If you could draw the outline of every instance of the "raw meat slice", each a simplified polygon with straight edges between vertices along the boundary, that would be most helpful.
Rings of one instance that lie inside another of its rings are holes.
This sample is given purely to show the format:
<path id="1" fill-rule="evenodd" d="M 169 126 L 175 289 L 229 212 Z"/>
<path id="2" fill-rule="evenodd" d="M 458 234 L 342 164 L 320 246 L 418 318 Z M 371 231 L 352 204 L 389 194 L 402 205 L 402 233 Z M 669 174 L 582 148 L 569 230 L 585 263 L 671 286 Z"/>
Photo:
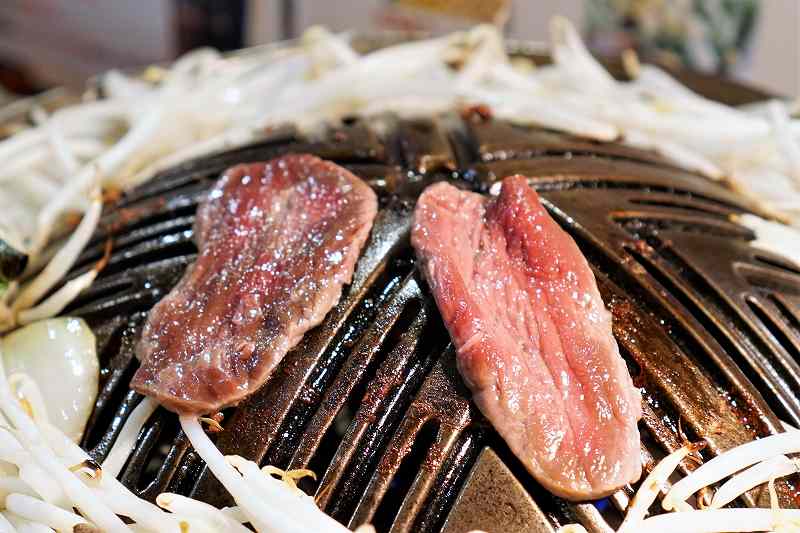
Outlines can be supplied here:
<path id="1" fill-rule="evenodd" d="M 523 176 L 505 178 L 498 197 L 492 199 L 442 183 L 431 186 L 419 197 L 411 240 L 447 328 L 457 348 L 458 368 L 473 394 L 474 401 L 537 480 L 551 492 L 574 501 L 606 496 L 626 483 L 639 479 L 641 468 L 637 422 L 641 416 L 641 398 L 630 377 L 611 331 L 611 316 L 601 300 L 592 271 L 574 241 L 552 220 Z"/>
<path id="2" fill-rule="evenodd" d="M 374 192 L 364 182 L 345 169 L 310 155 L 289 155 L 264 163 L 235 166 L 222 176 L 196 214 L 195 233 L 199 250 L 198 258 L 174 289 L 151 310 L 136 352 L 141 364 L 130 385 L 137 391 L 154 397 L 169 409 L 182 413 L 211 413 L 239 401 L 264 383 L 275 366 L 306 332 L 319 323 L 340 298 L 342 286 L 350 282 L 359 253 L 368 236 L 378 206 Z"/>

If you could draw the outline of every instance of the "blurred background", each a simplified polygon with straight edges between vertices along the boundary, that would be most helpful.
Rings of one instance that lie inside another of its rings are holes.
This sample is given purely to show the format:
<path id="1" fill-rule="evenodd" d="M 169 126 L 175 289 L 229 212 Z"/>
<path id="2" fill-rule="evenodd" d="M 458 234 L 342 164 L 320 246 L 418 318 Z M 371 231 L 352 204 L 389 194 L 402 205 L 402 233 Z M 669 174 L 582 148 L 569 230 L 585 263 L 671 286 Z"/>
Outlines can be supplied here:
<path id="1" fill-rule="evenodd" d="M 295 37 L 312 24 L 323 24 L 335 30 L 420 30 L 439 33 L 486 22 L 502 26 L 508 37 L 546 42 L 548 21 L 553 14 L 565 14 L 580 26 L 594 52 L 611 56 L 631 47 L 643 57 L 671 66 L 681 66 L 743 80 L 777 94 L 795 97 L 800 93 L 800 2 L 794 0 L 356 0 L 351 1 L 305 0 L 1 0 L 0 11 L 0 103 L 12 95 L 31 94 L 56 85 L 80 86 L 89 76 L 113 67 L 134 67 L 171 59 L 190 49 L 203 45 L 227 50 Z"/>

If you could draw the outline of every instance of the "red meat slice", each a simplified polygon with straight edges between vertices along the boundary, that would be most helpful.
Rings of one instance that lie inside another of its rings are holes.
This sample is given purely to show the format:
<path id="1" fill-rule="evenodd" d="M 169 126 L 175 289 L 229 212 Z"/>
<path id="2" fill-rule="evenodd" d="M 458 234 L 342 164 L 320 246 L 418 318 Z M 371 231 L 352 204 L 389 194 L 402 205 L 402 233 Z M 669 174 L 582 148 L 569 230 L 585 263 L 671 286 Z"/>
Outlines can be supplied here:
<path id="1" fill-rule="evenodd" d="M 474 401 L 537 480 L 554 494 L 574 500 L 599 498 L 640 477 L 641 464 L 637 423 L 641 416 L 640 394 L 634 387 L 611 331 L 611 316 L 601 300 L 592 271 L 574 241 L 552 220 L 523 176 L 505 178 L 498 198 L 492 199 L 442 183 L 430 187 L 419 197 L 411 240 L 456 349 L 459 370 L 473 394 Z"/>
<path id="2" fill-rule="evenodd" d="M 236 166 L 225 173 L 198 209 L 195 230 L 199 251 L 197 259 L 174 289 L 152 309 L 136 351 L 141 364 L 130 385 L 137 391 L 152 396 L 169 409 L 182 413 L 210 413 L 237 402 L 261 386 L 289 349 L 298 343 L 304 333 L 319 323 L 340 298 L 342 286 L 351 280 L 359 253 L 367 238 L 377 210 L 376 195 L 363 181 L 339 166 L 310 155 L 289 155 L 269 162 Z"/>

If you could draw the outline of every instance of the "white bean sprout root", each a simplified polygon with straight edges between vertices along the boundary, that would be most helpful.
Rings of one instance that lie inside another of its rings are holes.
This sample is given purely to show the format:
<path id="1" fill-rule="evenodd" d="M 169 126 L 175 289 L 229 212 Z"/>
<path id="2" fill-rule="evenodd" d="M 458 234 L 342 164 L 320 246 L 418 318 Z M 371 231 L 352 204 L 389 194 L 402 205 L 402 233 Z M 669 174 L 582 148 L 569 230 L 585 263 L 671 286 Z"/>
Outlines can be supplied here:
<path id="1" fill-rule="evenodd" d="M 751 489 L 775 479 L 786 476 L 800 471 L 800 465 L 797 460 L 792 460 L 784 455 L 777 455 L 759 463 L 737 474 L 719 488 L 715 494 L 711 503 L 711 508 L 721 508 Z"/>
<path id="2" fill-rule="evenodd" d="M 793 261 L 796 265 L 800 266 L 800 231 L 792 227 L 749 214 L 736 216 L 735 220 L 755 233 L 756 239 L 750 243 L 756 247 L 766 250 L 777 255 L 781 255 Z"/>
<path id="3" fill-rule="evenodd" d="M 760 439 L 741 445 L 718 456 L 699 467 L 688 476 L 675 483 L 662 501 L 662 507 L 668 511 L 687 500 L 690 496 L 701 489 L 759 462 L 767 460 L 775 456 L 780 455 L 800 452 L 800 438 L 793 432 L 785 432 Z"/>
<path id="4" fill-rule="evenodd" d="M 135 446 L 141 428 L 158 407 L 158 403 L 152 398 L 144 397 L 128 417 L 116 439 L 102 466 L 107 475 L 117 477 Z"/>

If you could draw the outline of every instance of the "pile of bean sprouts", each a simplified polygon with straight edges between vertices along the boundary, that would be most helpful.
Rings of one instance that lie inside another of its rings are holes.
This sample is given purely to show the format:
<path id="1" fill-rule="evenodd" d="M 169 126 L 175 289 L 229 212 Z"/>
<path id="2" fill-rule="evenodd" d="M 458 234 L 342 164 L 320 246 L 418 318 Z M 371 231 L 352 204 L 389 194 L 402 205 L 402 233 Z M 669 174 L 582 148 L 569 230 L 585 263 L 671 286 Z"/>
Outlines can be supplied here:
<path id="1" fill-rule="evenodd" d="M 227 58 L 207 49 L 191 53 L 167 69 L 150 68 L 140 77 L 113 71 L 100 79 L 103 97 L 47 113 L 38 109 L 31 114 L 35 125 L 0 142 L 0 237 L 30 256 L 27 273 L 0 293 L 0 331 L 56 315 L 95 279 L 103 263 L 52 292 L 72 266 L 98 226 L 105 192 L 129 190 L 170 166 L 201 155 L 253 141 L 270 129 L 290 122 L 305 131 L 347 116 L 394 112 L 403 116 L 430 115 L 476 104 L 489 105 L 494 116 L 517 124 L 540 126 L 599 141 L 617 141 L 657 152 L 677 165 L 713 180 L 723 180 L 758 203 L 771 219 L 746 214 L 735 219 L 756 233 L 754 244 L 800 262 L 800 122 L 790 116 L 790 106 L 778 100 L 745 109 L 731 108 L 696 95 L 655 66 L 632 64 L 630 82 L 615 81 L 588 53 L 573 27 L 564 19 L 552 22 L 552 65 L 538 67 L 509 60 L 500 34 L 491 27 L 393 46 L 361 56 L 344 37 L 314 27 L 295 45 Z M 237 507 L 221 509 L 175 494 L 161 494 L 155 505 L 137 498 L 116 479 L 156 403 L 145 398 L 129 417 L 103 465 L 96 465 L 85 452 L 50 423 L 36 384 L 23 375 L 7 378 L 0 361 L 0 531 L 246 531 L 245 522 L 258 531 L 346 531 L 292 484 L 297 472 L 283 472 L 236 457 L 224 457 L 205 433 L 198 418 L 182 416 L 179 422 L 194 448 L 234 498 Z M 667 480 L 693 447 L 688 445 L 665 458 L 647 476 L 632 501 L 620 531 L 790 531 L 800 527 L 800 511 L 780 509 L 774 496 L 774 479 L 799 471 L 800 432 L 789 431 L 728 450 L 671 486 Z M 720 509 L 748 490 L 767 482 L 773 494 L 771 509 Z M 693 493 L 721 482 L 708 509 L 695 509 L 689 502 Z M 648 509 L 661 492 L 665 514 L 647 518 Z"/>
<path id="2" fill-rule="evenodd" d="M 7 379 L 0 349 L 0 502 L 0 532 L 57 532 L 217 533 L 221 531 L 242 532 L 251 531 L 242 524 L 248 523 L 258 532 L 304 533 L 311 531 L 326 533 L 347 532 L 346 528 L 319 510 L 312 498 L 298 489 L 294 483 L 298 471 L 285 472 L 271 467 L 259 468 L 257 464 L 237 456 L 223 456 L 208 437 L 196 417 L 181 417 L 181 425 L 196 451 L 235 499 L 237 506 L 221 509 L 177 494 L 161 493 L 155 505 L 134 495 L 116 479 L 135 443 L 142 426 L 158 405 L 146 397 L 130 415 L 103 465 L 96 464 L 85 451 L 49 422 L 45 405 L 36 383 L 19 373 Z M 375 533 L 369 525 L 356 530 L 361 533 Z"/>
<path id="3" fill-rule="evenodd" d="M 57 314 L 98 275 L 95 268 L 42 300 L 72 266 L 98 223 L 102 190 L 126 190 L 149 179 L 158 171 L 185 160 L 253 140 L 269 129 L 289 122 L 305 130 L 352 115 L 371 115 L 389 111 L 404 115 L 429 115 L 475 104 L 488 105 L 496 117 L 519 124 L 541 126 L 600 141 L 618 141 L 657 152 L 681 166 L 715 180 L 723 180 L 756 201 L 779 222 L 743 219 L 759 236 L 757 244 L 800 259 L 796 229 L 800 226 L 800 120 L 792 119 L 787 103 L 776 100 L 742 110 L 729 107 L 694 94 L 656 66 L 633 64 L 631 82 L 616 82 L 587 51 L 572 24 L 559 17 L 552 21 L 551 53 L 554 64 L 536 68 L 511 61 L 496 28 L 485 26 L 439 38 L 400 44 L 360 56 L 346 38 L 316 27 L 308 30 L 299 44 L 227 58 L 211 50 L 199 50 L 181 58 L 169 70 L 148 69 L 143 77 L 110 72 L 99 80 L 104 98 L 60 109 L 49 115 L 40 109 L 32 114 L 37 125 L 0 142 L 0 235 L 30 254 L 31 262 L 23 285 L 12 283 L 0 298 L 0 331 Z M 84 219 L 65 241 L 65 214 L 81 212 Z M 787 252 L 786 238 L 796 244 Z"/>
<path id="4" fill-rule="evenodd" d="M 759 531 L 800 532 L 800 510 L 780 508 L 774 483 L 776 479 L 800 472 L 800 459 L 787 456 L 800 453 L 800 430 L 788 427 L 786 432 L 746 443 L 722 453 L 670 486 L 669 479 L 683 460 L 700 448 L 698 444 L 688 444 L 670 454 L 655 465 L 641 484 L 627 509 L 625 518 L 616 533 L 655 532 L 665 531 L 687 533 L 746 532 Z M 770 494 L 771 508 L 721 508 L 748 491 L 766 483 Z M 708 507 L 695 509 L 688 501 L 693 495 L 726 479 L 715 491 Z M 650 507 L 662 493 L 661 506 L 667 513 L 646 518 Z M 585 533 L 583 526 L 575 524 L 562 527 L 558 533 Z"/>

